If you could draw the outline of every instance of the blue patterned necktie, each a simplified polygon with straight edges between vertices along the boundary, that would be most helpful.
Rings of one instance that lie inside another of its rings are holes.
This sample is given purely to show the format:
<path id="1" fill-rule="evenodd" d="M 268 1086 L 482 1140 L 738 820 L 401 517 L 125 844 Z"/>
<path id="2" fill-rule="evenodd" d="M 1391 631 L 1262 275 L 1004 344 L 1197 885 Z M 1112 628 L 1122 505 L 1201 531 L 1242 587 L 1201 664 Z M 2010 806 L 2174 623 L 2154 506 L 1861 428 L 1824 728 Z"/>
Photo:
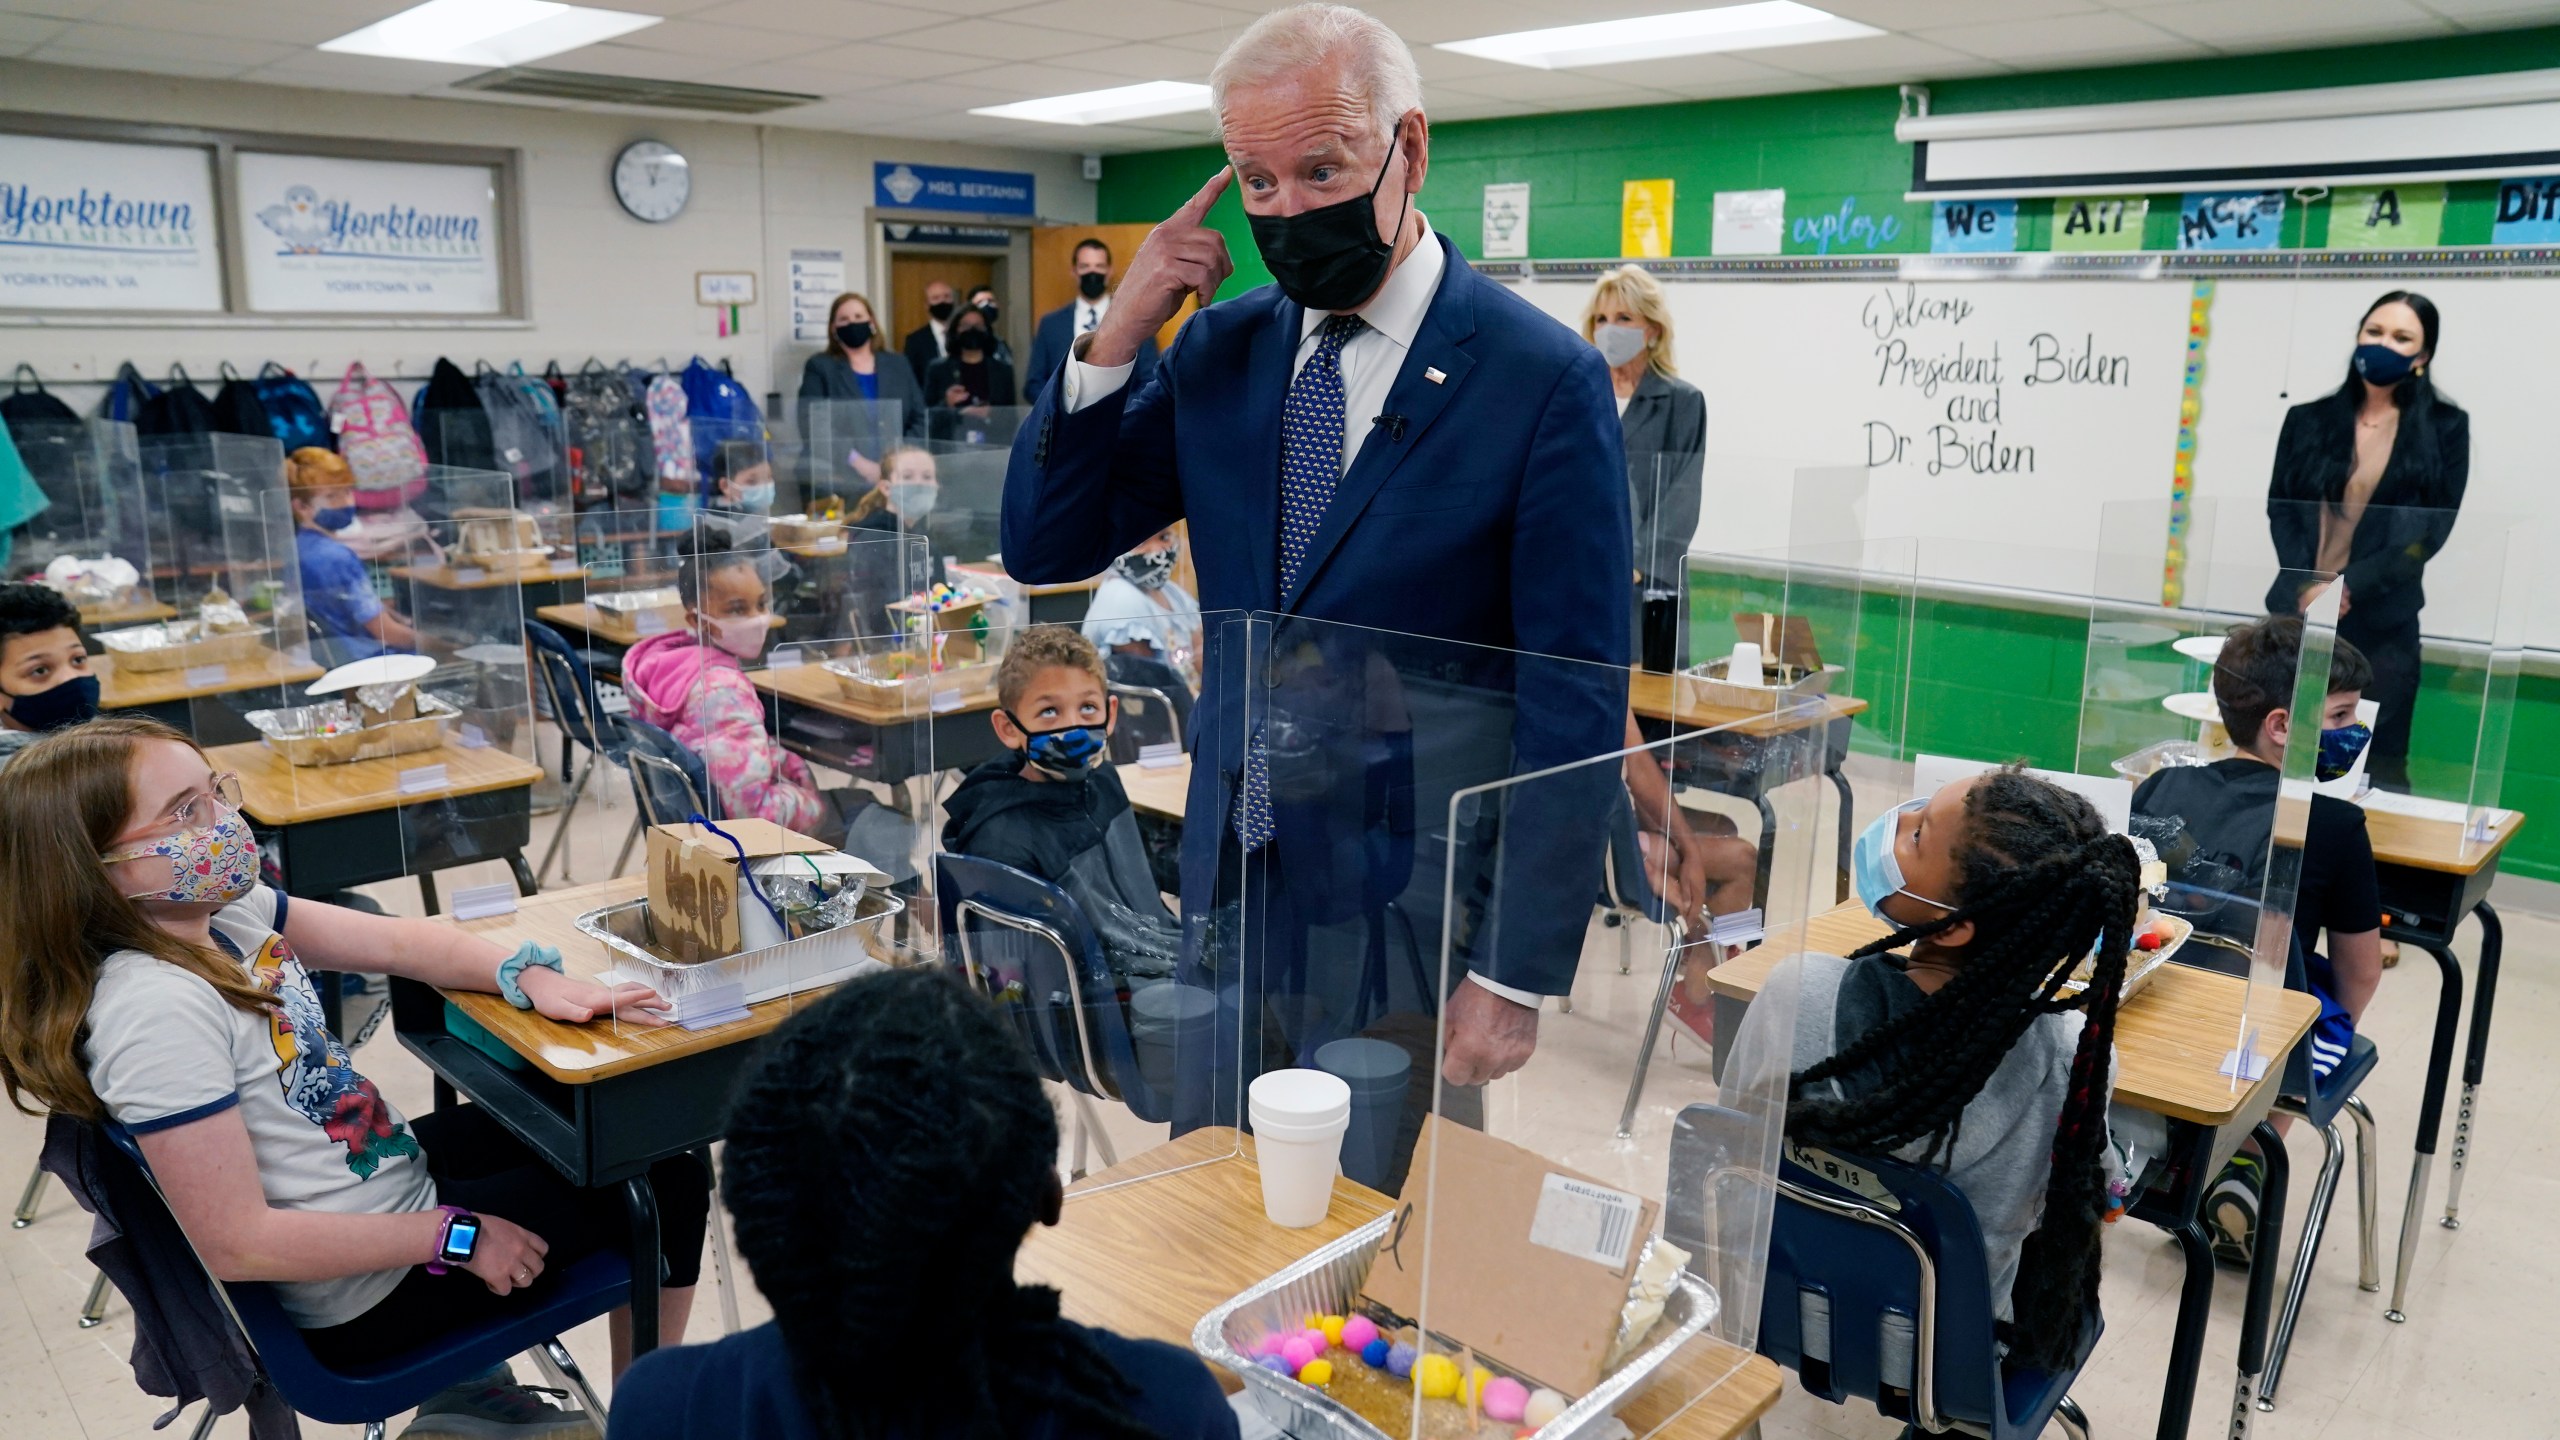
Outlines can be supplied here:
<path id="1" fill-rule="evenodd" d="M 1296 591 L 1308 550 L 1337 488 L 1345 442 L 1346 402 L 1340 366 L 1340 349 L 1367 326 L 1358 315 L 1331 315 L 1319 329 L 1317 346 L 1297 374 L 1285 401 L 1282 418 L 1282 466 L 1279 577 L 1283 603 Z M 1247 747 L 1241 800 L 1235 819 L 1236 834 L 1249 854 L 1271 839 L 1270 780 L 1266 748 L 1258 726 Z"/>

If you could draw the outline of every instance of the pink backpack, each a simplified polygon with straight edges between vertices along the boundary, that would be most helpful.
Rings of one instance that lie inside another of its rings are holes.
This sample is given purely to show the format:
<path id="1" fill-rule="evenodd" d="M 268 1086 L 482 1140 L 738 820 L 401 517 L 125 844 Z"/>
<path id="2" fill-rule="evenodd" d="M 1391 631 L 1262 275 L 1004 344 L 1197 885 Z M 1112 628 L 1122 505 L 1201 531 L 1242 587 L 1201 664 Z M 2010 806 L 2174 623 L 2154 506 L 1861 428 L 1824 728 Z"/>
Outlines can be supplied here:
<path id="1" fill-rule="evenodd" d="M 413 500 L 425 490 L 426 455 L 404 403 L 390 385 L 371 376 L 360 361 L 349 364 L 329 405 L 329 421 L 339 437 L 338 449 L 356 479 L 355 504 L 364 510 L 389 510 Z"/>

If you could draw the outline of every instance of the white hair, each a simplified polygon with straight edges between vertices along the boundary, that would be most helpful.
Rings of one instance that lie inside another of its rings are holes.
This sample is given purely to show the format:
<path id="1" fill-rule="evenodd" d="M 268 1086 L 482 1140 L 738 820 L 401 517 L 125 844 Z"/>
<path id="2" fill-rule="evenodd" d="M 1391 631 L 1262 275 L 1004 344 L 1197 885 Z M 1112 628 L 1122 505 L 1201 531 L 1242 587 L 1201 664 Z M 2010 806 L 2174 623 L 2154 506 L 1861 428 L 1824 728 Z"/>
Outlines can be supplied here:
<path id="1" fill-rule="evenodd" d="M 1405 114 L 1422 108 L 1421 79 L 1410 49 L 1392 29 L 1375 17 L 1344 4 L 1304 3 L 1266 13 L 1230 43 L 1210 72 L 1212 109 L 1223 137 L 1227 97 L 1232 86 L 1263 81 L 1288 72 L 1317 67 L 1339 58 L 1352 89 L 1364 96 L 1371 119 L 1382 132 L 1391 131 Z"/>

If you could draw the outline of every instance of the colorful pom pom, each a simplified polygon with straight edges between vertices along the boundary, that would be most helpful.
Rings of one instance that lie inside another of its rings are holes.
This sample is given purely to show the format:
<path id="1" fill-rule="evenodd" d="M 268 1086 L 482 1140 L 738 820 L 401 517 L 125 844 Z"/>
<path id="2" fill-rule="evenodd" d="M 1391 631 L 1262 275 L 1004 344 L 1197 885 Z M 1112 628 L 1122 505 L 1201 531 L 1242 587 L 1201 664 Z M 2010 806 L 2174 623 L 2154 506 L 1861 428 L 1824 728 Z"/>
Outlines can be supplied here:
<path id="1" fill-rule="evenodd" d="M 1343 1323 L 1337 1343 L 1347 1349 L 1355 1351 L 1365 1351 L 1371 1342 L 1379 1337 L 1379 1331 L 1375 1323 L 1367 1317 L 1355 1315 L 1350 1317 Z"/>
<path id="2" fill-rule="evenodd" d="M 1302 1384 L 1319 1387 L 1328 1386 L 1333 1376 L 1333 1367 L 1328 1359 L 1319 1358 L 1311 1361 L 1300 1370 L 1297 1377 Z"/>
<path id="3" fill-rule="evenodd" d="M 1252 1353 L 1256 1358 L 1276 1356 L 1294 1332 L 1274 1332 L 1264 1336 L 1255 1343 Z"/>
<path id="4" fill-rule="evenodd" d="M 1292 1372 L 1302 1369 L 1322 1352 L 1316 1347 L 1310 1346 L 1302 1334 L 1288 1338 L 1280 1353 Z"/>
<path id="5" fill-rule="evenodd" d="M 1521 1420 L 1524 1416 L 1530 1392 L 1526 1386 L 1509 1377 L 1496 1376 L 1484 1385 L 1481 1396 L 1481 1403 L 1485 1414 L 1495 1420 L 1509 1422 Z"/>
<path id="6" fill-rule="evenodd" d="M 1401 1379 L 1410 1376 L 1417 1363 L 1418 1353 L 1416 1347 L 1408 1343 L 1399 1341 L 1391 1343 L 1386 1369 L 1394 1376 Z"/>
<path id="7" fill-rule="evenodd" d="M 1528 1426 L 1541 1428 L 1554 1421 L 1567 1408 L 1569 1401 L 1561 1393 L 1550 1388 L 1541 1387 L 1532 1392 L 1527 1399 L 1522 1418 Z"/>
<path id="8" fill-rule="evenodd" d="M 1318 1327 L 1326 1338 L 1328 1346 L 1342 1345 L 1346 1328 L 1345 1317 L 1338 1315 L 1327 1315 L 1320 1320 Z"/>
<path id="9" fill-rule="evenodd" d="M 1383 1337 L 1377 1337 L 1370 1340 L 1361 1350 L 1362 1360 L 1372 1368 L 1386 1368 L 1389 1362 L 1390 1353 L 1393 1347 L 1390 1342 Z"/>
<path id="10" fill-rule="evenodd" d="M 1426 1355 L 1420 1357 L 1414 1367 L 1414 1374 L 1418 1379 L 1422 1397 L 1429 1399 L 1447 1399 L 1456 1397 L 1460 1382 L 1460 1374 L 1456 1362 L 1443 1355 Z"/>
<path id="11" fill-rule="evenodd" d="M 1285 1376 L 1294 1374 L 1284 1357 L 1277 1355 L 1266 1355 L 1258 1358 L 1256 1363 L 1263 1368 Z"/>

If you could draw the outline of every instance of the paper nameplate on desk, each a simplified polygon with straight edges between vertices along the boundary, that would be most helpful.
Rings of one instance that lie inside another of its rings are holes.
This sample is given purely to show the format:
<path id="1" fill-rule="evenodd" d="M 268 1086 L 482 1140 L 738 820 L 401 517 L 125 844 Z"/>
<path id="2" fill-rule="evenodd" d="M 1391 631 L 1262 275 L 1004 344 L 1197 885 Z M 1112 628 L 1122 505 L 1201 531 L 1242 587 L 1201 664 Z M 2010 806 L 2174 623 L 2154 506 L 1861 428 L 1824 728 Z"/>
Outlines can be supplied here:
<path id="1" fill-rule="evenodd" d="M 748 1015 L 743 981 L 723 984 L 689 990 L 673 1002 L 668 1017 L 685 1029 L 698 1030 L 744 1018 Z"/>
<path id="2" fill-rule="evenodd" d="M 478 725 L 466 722 L 459 726 L 457 739 L 459 743 L 466 748 L 487 748 L 491 743 L 485 731 Z"/>
<path id="3" fill-rule="evenodd" d="M 514 913 L 518 908 L 518 892 L 513 884 L 501 882 L 459 889 L 449 895 L 449 912 L 455 920 L 473 920 Z"/>
<path id="4" fill-rule="evenodd" d="M 1754 907 L 1728 914 L 1711 916 L 1707 940 L 1728 947 L 1762 939 L 1766 937 L 1764 911 Z"/>
<path id="5" fill-rule="evenodd" d="M 196 687 L 224 683 L 228 678 L 228 664 L 213 664 L 186 668 L 184 675 L 184 684 L 189 687 Z"/>
<path id="6" fill-rule="evenodd" d="M 934 691 L 930 698 L 931 713 L 940 714 L 956 712 L 965 708 L 967 701 L 966 693 L 958 690 Z"/>
<path id="7" fill-rule="evenodd" d="M 2257 1053 L 2255 1043 L 2258 1035 L 2253 1029 L 2245 1039 L 2242 1046 L 2226 1052 L 2218 1071 L 2221 1076 L 2254 1083 L 2264 1076 L 2270 1063 L 2270 1057 Z"/>
<path id="8" fill-rule="evenodd" d="M 403 769 L 399 772 L 398 785 L 400 793 L 410 794 L 442 790 L 449 784 L 446 765 L 440 763 Z"/>
<path id="9" fill-rule="evenodd" d="M 656 610 L 643 609 L 632 612 L 635 631 L 642 635 L 653 635 L 662 633 L 669 629 L 669 623 L 664 613 Z"/>
<path id="10" fill-rule="evenodd" d="M 804 656 L 800 650 L 791 648 L 773 650 L 769 663 L 771 669 L 778 670 L 797 668 L 805 663 Z"/>
<path id="11" fill-rule="evenodd" d="M 1184 753 L 1181 745 L 1175 742 L 1161 742 L 1141 746 L 1137 762 L 1141 767 L 1150 769 L 1176 767 L 1184 761 Z"/>
<path id="12" fill-rule="evenodd" d="M 553 574 L 561 574 L 573 572 L 581 568 L 579 561 L 574 558 L 563 558 L 551 560 L 549 568 Z"/>
<path id="13" fill-rule="evenodd" d="M 594 687 L 599 711 L 609 715 L 621 716 L 630 714 L 631 706 L 627 691 L 608 682 L 598 681 Z"/>
<path id="14" fill-rule="evenodd" d="M 455 577 L 458 582 L 464 584 L 473 584 L 486 580 L 489 573 L 483 568 L 473 567 L 463 567 L 455 570 Z"/>

